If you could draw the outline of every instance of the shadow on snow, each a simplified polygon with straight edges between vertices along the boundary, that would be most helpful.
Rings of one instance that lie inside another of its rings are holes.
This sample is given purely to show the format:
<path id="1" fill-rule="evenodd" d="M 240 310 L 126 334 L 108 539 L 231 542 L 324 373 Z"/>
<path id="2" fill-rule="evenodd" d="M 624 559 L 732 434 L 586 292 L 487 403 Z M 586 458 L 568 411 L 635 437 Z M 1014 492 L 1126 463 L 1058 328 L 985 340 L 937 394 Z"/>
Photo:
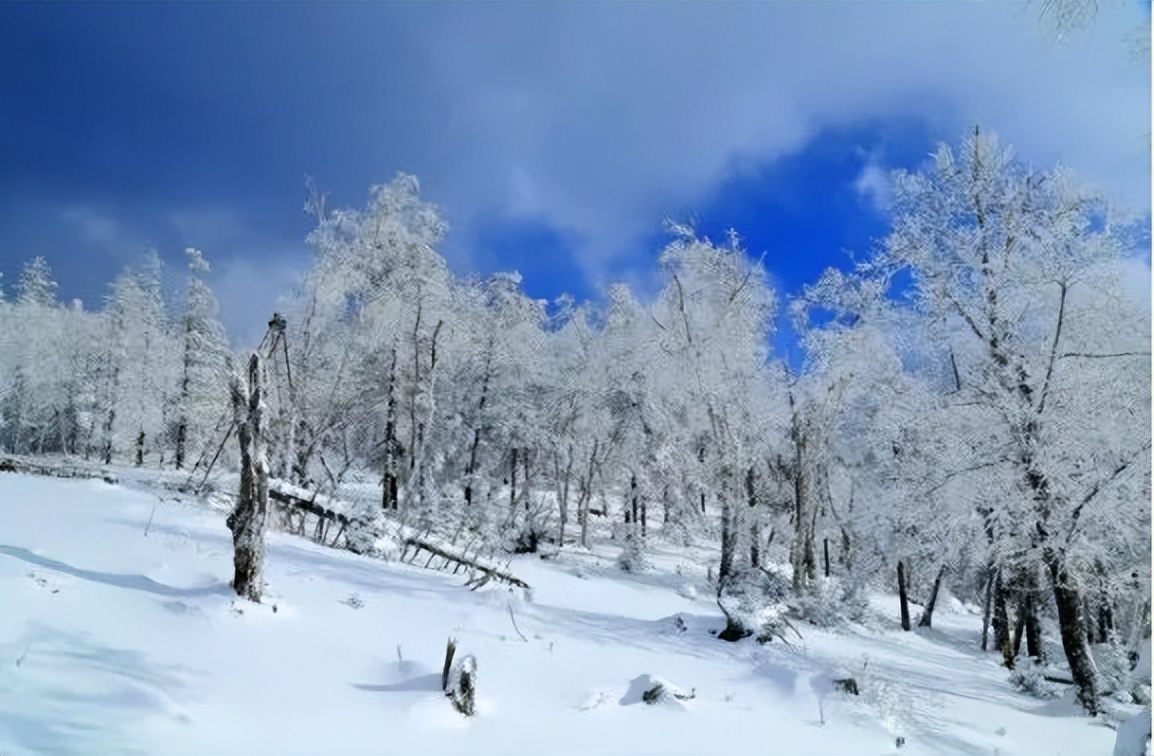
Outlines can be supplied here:
<path id="1" fill-rule="evenodd" d="M 4 554 L 40 567 L 53 570 L 82 579 L 115 587 L 141 591 L 167 597 L 190 597 L 228 594 L 232 590 L 227 584 L 220 582 L 193 588 L 179 588 L 160 583 L 142 575 L 107 573 L 92 571 L 74 567 L 66 563 L 38 555 L 24 548 L 0 544 L 0 554 Z"/>

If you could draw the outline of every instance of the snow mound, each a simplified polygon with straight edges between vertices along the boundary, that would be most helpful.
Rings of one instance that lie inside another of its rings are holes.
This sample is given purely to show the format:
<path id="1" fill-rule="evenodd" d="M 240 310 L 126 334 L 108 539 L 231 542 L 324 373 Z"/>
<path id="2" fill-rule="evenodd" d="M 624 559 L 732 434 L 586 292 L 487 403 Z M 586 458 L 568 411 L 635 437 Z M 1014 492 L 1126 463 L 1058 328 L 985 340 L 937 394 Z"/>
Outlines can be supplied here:
<path id="1" fill-rule="evenodd" d="M 620 705 L 626 706 L 640 703 L 670 706 L 680 709 L 685 709 L 684 702 L 695 698 L 695 690 L 686 691 L 662 678 L 646 674 L 642 674 L 631 681 L 628 689 L 619 701 Z"/>

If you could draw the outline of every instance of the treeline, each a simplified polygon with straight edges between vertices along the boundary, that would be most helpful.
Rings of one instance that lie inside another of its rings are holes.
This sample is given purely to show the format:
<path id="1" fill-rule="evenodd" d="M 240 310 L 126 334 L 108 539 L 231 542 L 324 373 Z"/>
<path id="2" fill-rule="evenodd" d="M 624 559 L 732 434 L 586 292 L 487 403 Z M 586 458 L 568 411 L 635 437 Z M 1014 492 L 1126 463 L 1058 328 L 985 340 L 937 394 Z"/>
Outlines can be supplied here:
<path id="1" fill-rule="evenodd" d="M 56 302 L 56 285 L 46 260 L 37 257 L 25 266 L 8 301 L 0 290 L 0 449 L 16 454 L 76 454 L 108 464 L 126 460 L 185 468 L 191 455 L 228 426 L 226 367 L 230 351 L 224 331 L 217 320 L 217 302 L 202 276 L 210 269 L 199 251 L 189 249 L 187 282 L 176 318 L 163 299 L 161 262 L 156 252 L 149 253 L 139 267 L 122 272 L 112 284 L 102 311 L 85 311 L 78 301 L 67 307 Z"/>
<path id="2" fill-rule="evenodd" d="M 996 645 L 1011 668 L 1022 653 L 1043 661 L 1047 628 L 1055 628 L 1085 706 L 1096 712 L 1102 695 L 1125 688 L 1126 656 L 1149 631 L 1150 471 L 1150 315 L 1123 292 L 1121 261 L 1136 251 L 1131 227 L 1117 225 L 1104 203 L 1062 170 L 1031 172 L 993 139 L 976 132 L 955 151 L 943 146 L 923 171 L 894 175 L 894 228 L 877 250 L 850 272 L 832 270 L 787 304 L 808 358 L 798 374 L 767 351 L 779 297 L 734 236 L 718 244 L 677 226 L 659 260 L 664 284 L 653 301 L 640 302 L 626 286 L 610 287 L 603 308 L 562 299 L 552 308 L 523 294 L 516 274 L 469 280 L 452 274 L 436 250 L 446 228 L 436 209 L 420 200 L 415 179 L 405 176 L 375 188 L 363 210 L 330 211 L 314 197 L 313 265 L 260 346 L 267 375 L 264 423 L 272 475 L 327 494 L 372 496 L 372 517 L 394 517 L 452 538 L 483 539 L 512 551 L 588 545 L 594 529 L 621 542 L 623 568 L 644 569 L 651 540 L 719 542 L 721 558 L 713 570 L 729 637 L 780 635 L 793 617 L 833 623 L 861 612 L 866 587 L 897 586 L 897 564 L 929 623 L 937 584 L 985 605 Z M 60 453 L 186 469 L 206 462 L 230 428 L 228 376 L 234 373 L 199 254 L 191 250 L 187 292 L 175 318 L 161 298 L 156 258 L 118 278 L 100 313 L 59 306 L 45 262 L 32 261 L 0 309 L 0 448 L 19 453 Z"/>

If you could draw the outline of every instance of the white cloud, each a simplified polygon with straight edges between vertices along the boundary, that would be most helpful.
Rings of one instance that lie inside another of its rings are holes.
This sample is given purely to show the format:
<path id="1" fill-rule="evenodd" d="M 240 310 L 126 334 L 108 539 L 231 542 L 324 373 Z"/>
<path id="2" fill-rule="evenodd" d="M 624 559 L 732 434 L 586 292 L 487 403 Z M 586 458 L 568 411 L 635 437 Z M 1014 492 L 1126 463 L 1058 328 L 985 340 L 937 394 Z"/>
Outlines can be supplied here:
<path id="1" fill-rule="evenodd" d="M 149 186 L 158 196 L 120 198 L 118 214 L 74 206 L 63 225 L 118 258 L 135 257 L 148 240 L 177 255 L 184 243 L 200 247 L 223 273 L 216 283 L 229 326 L 268 320 L 266 311 L 305 259 L 301 240 L 275 212 L 293 175 L 316 174 L 323 190 L 336 189 L 333 205 L 361 205 L 369 182 L 388 181 L 398 169 L 420 176 L 424 196 L 444 207 L 454 228 L 444 252 L 458 269 L 470 265 L 467 232 L 479 217 L 500 213 L 544 218 L 583 242 L 576 261 L 592 284 L 605 284 L 611 276 L 642 280 L 651 263 L 634 259 L 637 239 L 668 213 L 701 205 L 735 161 L 764 161 L 799 151 L 822 128 L 864 120 L 922 120 L 946 140 L 955 140 L 975 124 L 996 132 L 1026 160 L 1044 168 L 1060 161 L 1125 205 L 1147 211 L 1150 200 L 1150 69 L 1130 52 L 1133 27 L 1149 23 L 1139 3 L 1102 3 L 1097 21 L 1056 45 L 1037 20 L 1036 6 L 1024 3 L 781 3 L 379 4 L 268 6 L 238 14 L 227 5 L 206 5 L 204 13 L 236 14 L 231 23 L 212 24 L 223 52 L 199 68 L 141 65 L 173 107 L 197 106 L 181 114 L 199 133 L 230 138 L 200 142 L 195 161 L 179 165 L 196 189 L 223 204 L 199 204 L 182 199 L 180 175 L 168 164 L 154 168 Z M 127 36 L 108 43 L 148 59 L 175 45 L 171 33 L 159 28 L 136 47 Z M 885 155 L 876 155 L 858 176 L 857 190 L 883 203 Z M 238 118 L 238 103 L 261 118 Z M 117 187 L 100 187 L 96 194 L 116 195 Z"/>
<path id="2" fill-rule="evenodd" d="M 75 205 L 59 210 L 59 216 L 71 226 L 82 242 L 93 246 L 111 255 L 116 259 L 128 260 L 131 255 L 139 255 L 147 245 L 143 236 L 125 225 L 118 217 L 101 209 L 92 206 Z"/>
<path id="3" fill-rule="evenodd" d="M 1149 316 L 1151 311 L 1151 289 L 1152 273 L 1150 259 L 1146 257 L 1128 257 L 1119 261 L 1119 277 L 1124 292 L 1133 301 Z"/>
<path id="4" fill-rule="evenodd" d="M 853 185 L 855 190 L 880 211 L 887 211 L 891 205 L 892 199 L 889 171 L 882 166 L 876 155 L 869 155 Z"/>
<path id="5" fill-rule="evenodd" d="M 577 229 L 590 241 L 580 262 L 594 281 L 620 262 L 632 236 L 653 225 L 666 210 L 702 194 L 738 153 L 770 158 L 797 150 L 821 127 L 862 118 L 921 117 L 954 141 L 976 122 L 995 131 L 1029 161 L 1045 167 L 1060 160 L 1125 204 L 1146 208 L 1149 203 L 1150 72 L 1130 58 L 1125 37 L 1143 10 L 1105 6 L 1096 23 L 1056 45 L 1039 25 L 1031 7 L 1009 3 L 768 3 L 760 4 L 587 4 L 443 6 L 423 17 L 419 30 L 437 53 L 426 83 L 435 97 L 456 103 L 442 133 L 413 152 L 427 190 L 459 217 L 467 217 L 491 205 L 496 194 L 511 204 L 526 201 L 524 187 L 493 192 L 512 167 L 532 179 L 532 198 L 559 225 Z M 858 186 L 877 195 L 880 177 L 870 169 Z"/>
<path id="6" fill-rule="evenodd" d="M 267 256 L 260 260 L 244 258 L 237 256 L 214 260 L 214 271 L 210 278 L 210 284 L 221 305 L 220 318 L 235 348 L 255 348 L 264 336 L 268 321 L 279 305 L 283 304 L 283 298 L 300 279 L 303 261 Z"/>
<path id="7" fill-rule="evenodd" d="M 245 224 L 239 211 L 217 207 L 191 207 L 177 209 L 168 213 L 168 222 L 181 238 L 183 243 L 193 246 L 200 245 L 208 247 L 221 240 L 233 239 L 245 233 Z"/>

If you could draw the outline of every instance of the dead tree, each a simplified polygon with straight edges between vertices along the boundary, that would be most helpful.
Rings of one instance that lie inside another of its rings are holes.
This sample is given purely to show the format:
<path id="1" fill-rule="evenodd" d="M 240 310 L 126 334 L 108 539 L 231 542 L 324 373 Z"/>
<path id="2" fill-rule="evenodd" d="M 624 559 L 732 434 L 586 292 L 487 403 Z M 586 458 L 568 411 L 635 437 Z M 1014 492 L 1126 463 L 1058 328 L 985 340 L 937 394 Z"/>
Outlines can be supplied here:
<path id="1" fill-rule="evenodd" d="M 234 575 L 232 586 L 239 596 L 259 603 L 263 587 L 263 572 L 265 553 L 265 533 L 268 511 L 268 467 L 263 426 L 262 367 L 259 356 L 255 353 L 250 357 L 247 373 L 247 386 L 242 387 L 240 377 L 234 377 L 231 386 L 231 398 L 241 457 L 240 488 L 235 509 L 228 517 L 227 524 L 233 535 L 234 553 Z"/>

